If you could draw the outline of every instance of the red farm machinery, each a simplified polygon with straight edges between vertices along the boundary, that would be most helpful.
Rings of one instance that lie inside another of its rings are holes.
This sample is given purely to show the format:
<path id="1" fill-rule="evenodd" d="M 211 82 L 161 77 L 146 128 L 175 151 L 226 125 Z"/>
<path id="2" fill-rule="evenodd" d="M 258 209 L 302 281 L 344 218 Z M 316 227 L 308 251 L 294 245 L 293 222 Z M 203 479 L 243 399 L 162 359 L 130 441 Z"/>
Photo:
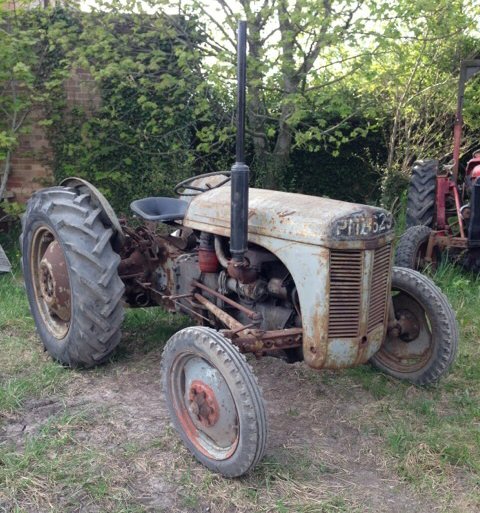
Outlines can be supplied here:
<path id="1" fill-rule="evenodd" d="M 465 87 L 468 80 L 480 72 L 480 60 L 468 60 L 461 63 L 458 91 L 457 106 L 454 128 L 453 159 L 451 164 L 442 165 L 436 160 L 420 160 L 414 163 L 408 192 L 406 217 L 407 227 L 397 246 L 395 263 L 399 266 L 420 270 L 430 267 L 435 267 L 442 255 L 446 253 L 465 268 L 476 272 L 480 270 L 480 150 L 476 150 L 464 168 L 463 179 L 459 183 L 460 152 L 463 128 L 463 111 Z"/>

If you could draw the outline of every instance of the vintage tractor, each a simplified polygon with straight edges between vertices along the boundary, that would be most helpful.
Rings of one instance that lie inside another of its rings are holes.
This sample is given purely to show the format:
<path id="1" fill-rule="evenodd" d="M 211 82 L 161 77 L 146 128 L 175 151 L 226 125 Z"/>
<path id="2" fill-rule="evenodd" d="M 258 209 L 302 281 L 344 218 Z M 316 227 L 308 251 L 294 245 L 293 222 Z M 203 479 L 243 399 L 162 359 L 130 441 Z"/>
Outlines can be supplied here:
<path id="1" fill-rule="evenodd" d="M 289 362 L 304 360 L 313 369 L 338 369 L 371 362 L 385 373 L 421 385 L 434 382 L 447 372 L 456 354 L 458 335 L 455 316 L 446 298 L 428 278 L 410 269 L 392 268 L 392 216 L 385 210 L 310 196 L 248 188 L 249 170 L 244 161 L 246 26 L 241 22 L 238 33 L 238 124 L 236 160 L 230 173 L 212 173 L 187 179 L 176 187 L 181 199 L 154 197 L 134 201 L 130 207 L 145 223 L 136 227 L 118 219 L 101 193 L 89 183 L 72 177 L 59 186 L 41 190 L 30 199 L 23 223 L 23 266 L 28 299 L 41 341 L 53 358 L 70 366 L 92 366 L 105 361 L 119 342 L 124 306 L 139 307 L 160 306 L 172 312 L 187 313 L 197 324 L 175 333 L 166 344 L 161 363 L 161 379 L 172 422 L 189 450 L 207 467 L 231 478 L 246 473 L 263 457 L 267 441 L 267 418 L 262 394 L 244 354 L 279 356 Z"/>
<path id="2" fill-rule="evenodd" d="M 397 245 L 395 265 L 418 270 L 436 266 L 442 255 L 446 253 L 465 268 L 476 272 L 480 272 L 480 180 L 480 150 L 473 152 L 473 156 L 465 166 L 463 183 L 458 185 L 460 150 L 463 125 L 463 107 L 466 82 L 480 71 L 480 60 L 469 60 L 461 63 L 458 91 L 457 108 L 454 129 L 453 160 L 451 164 L 441 166 L 437 160 L 415 161 L 408 192 L 406 217 L 407 229 Z"/>

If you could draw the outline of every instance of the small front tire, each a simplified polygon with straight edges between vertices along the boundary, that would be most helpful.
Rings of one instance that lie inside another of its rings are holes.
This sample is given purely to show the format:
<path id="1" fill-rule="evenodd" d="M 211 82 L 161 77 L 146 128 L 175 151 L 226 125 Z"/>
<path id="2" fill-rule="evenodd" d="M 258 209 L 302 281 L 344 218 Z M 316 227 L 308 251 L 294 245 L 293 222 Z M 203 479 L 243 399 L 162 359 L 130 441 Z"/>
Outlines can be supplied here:
<path id="1" fill-rule="evenodd" d="M 204 327 L 189 327 L 178 332 L 170 338 L 163 352 L 161 369 L 162 383 L 166 401 L 173 425 L 189 450 L 202 464 L 228 478 L 241 476 L 251 470 L 263 457 L 267 440 L 267 423 L 264 402 L 255 377 L 245 358 L 231 342 L 215 330 Z"/>
<path id="2" fill-rule="evenodd" d="M 385 373 L 397 378 L 409 381 L 417 385 L 427 385 L 437 381 L 448 372 L 456 356 L 459 334 L 454 312 L 446 297 L 431 280 L 414 270 L 394 266 L 392 276 L 392 297 L 395 317 L 402 329 L 398 337 L 391 328 L 380 349 L 371 359 L 372 364 Z"/>

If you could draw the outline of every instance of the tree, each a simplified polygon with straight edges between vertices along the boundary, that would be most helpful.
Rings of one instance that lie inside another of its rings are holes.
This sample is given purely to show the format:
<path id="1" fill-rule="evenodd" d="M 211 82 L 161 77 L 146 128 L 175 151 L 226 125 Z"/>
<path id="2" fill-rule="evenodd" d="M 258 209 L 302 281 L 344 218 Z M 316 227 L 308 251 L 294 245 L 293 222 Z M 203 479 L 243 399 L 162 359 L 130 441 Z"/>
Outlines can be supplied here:
<path id="1" fill-rule="evenodd" d="M 73 174 L 93 181 L 117 207 L 124 208 L 129 200 L 142 195 L 169 195 L 175 183 L 206 167 L 205 159 L 214 160 L 220 145 L 208 137 L 209 127 L 215 126 L 217 135 L 221 133 L 221 127 L 212 120 L 221 118 L 221 107 L 206 86 L 199 63 L 199 54 L 196 50 L 200 42 L 193 18 L 188 20 L 182 17 L 168 18 L 161 15 L 151 16 L 130 7 L 126 13 L 119 1 L 101 7 L 99 11 L 83 14 L 72 14 L 76 24 L 76 39 L 65 41 L 62 49 L 72 68 L 78 68 L 88 72 L 96 84 L 101 101 L 95 112 L 86 112 L 55 101 L 50 107 L 50 117 L 56 121 L 52 124 L 50 138 L 54 146 L 56 175 L 58 179 Z"/>
<path id="2" fill-rule="evenodd" d="M 386 162 L 379 163 L 383 177 L 383 194 L 386 204 L 390 206 L 392 199 L 398 195 L 398 181 L 407 183 L 412 163 L 419 158 L 451 158 L 458 75 L 461 60 L 476 57 L 480 51 L 480 43 L 469 34 L 474 27 L 478 6 L 472 3 L 470 9 L 466 9 L 468 2 L 437 2 L 430 11 L 423 12 L 408 2 L 398 3 L 398 8 L 415 19 L 415 24 L 397 26 L 397 39 L 393 38 L 383 52 L 375 56 L 356 78 L 352 86 L 357 89 L 359 95 L 369 98 L 369 116 L 377 120 L 387 151 Z M 466 136 L 464 143 L 465 150 L 472 145 L 473 138 Z M 470 128 L 476 124 L 469 121 Z"/>
<path id="3" fill-rule="evenodd" d="M 268 187 L 282 186 L 293 147 L 301 147 L 315 151 L 321 145 L 330 146 L 332 152 L 337 151 L 339 145 L 358 135 L 365 135 L 370 123 L 365 118 L 363 126 L 351 121 L 368 110 L 368 104 L 362 96 L 355 96 L 351 83 L 357 75 L 361 75 L 377 57 L 391 59 L 406 41 L 417 41 L 420 47 L 427 38 L 433 46 L 437 40 L 447 40 L 465 30 L 469 24 L 462 12 L 466 4 L 473 5 L 473 0 L 457 1 L 444 0 L 434 1 L 397 0 L 390 2 L 375 0 L 240 0 L 233 2 L 214 0 L 216 11 L 212 11 L 212 3 L 199 0 L 180 0 L 176 6 L 185 16 L 193 13 L 206 23 L 207 36 L 204 54 L 214 56 L 217 62 L 211 68 L 211 80 L 230 78 L 225 64 L 232 68 L 236 22 L 240 17 L 248 21 L 249 65 L 249 99 L 248 104 L 249 124 L 254 150 L 254 168 L 261 182 Z M 402 59 L 400 64 L 405 71 L 412 64 L 411 59 Z M 431 30 L 435 23 L 441 25 L 431 34 L 422 33 L 426 25 Z M 373 72 L 368 75 L 373 88 L 377 82 Z"/>

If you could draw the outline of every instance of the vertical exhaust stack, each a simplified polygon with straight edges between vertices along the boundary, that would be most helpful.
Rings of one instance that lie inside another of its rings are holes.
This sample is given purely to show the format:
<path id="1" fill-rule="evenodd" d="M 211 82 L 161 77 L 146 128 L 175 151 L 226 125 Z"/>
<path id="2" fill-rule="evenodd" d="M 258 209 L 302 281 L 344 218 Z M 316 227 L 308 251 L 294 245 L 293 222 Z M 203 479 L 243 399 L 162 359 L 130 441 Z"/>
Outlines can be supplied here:
<path id="1" fill-rule="evenodd" d="M 246 92 L 246 21 L 239 21 L 237 35 L 237 123 L 236 146 L 236 161 L 231 170 L 231 229 L 230 250 L 232 257 L 227 272 L 233 277 L 244 283 L 248 283 L 256 279 L 256 272 L 249 268 L 248 262 L 245 258 L 248 244 L 248 205 L 249 183 L 249 168 L 245 163 L 245 126 Z"/>

